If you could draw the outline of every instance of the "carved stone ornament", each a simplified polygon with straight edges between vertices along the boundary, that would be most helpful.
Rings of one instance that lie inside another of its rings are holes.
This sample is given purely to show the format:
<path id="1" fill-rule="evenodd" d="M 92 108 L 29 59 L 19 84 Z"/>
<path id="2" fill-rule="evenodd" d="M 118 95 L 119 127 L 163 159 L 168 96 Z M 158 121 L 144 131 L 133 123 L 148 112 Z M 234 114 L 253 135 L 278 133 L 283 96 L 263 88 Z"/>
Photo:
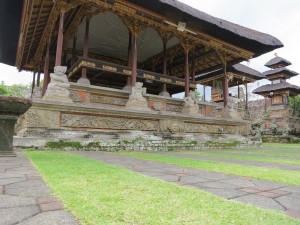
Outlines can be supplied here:
<path id="1" fill-rule="evenodd" d="M 132 91 L 129 97 L 129 99 L 125 107 L 127 109 L 136 110 L 147 111 L 151 111 L 148 107 L 147 101 L 143 96 L 146 92 L 146 88 L 143 88 L 143 83 L 137 82 L 135 87 L 132 87 Z"/>
<path id="2" fill-rule="evenodd" d="M 238 104 L 240 101 L 239 99 L 231 97 L 229 97 L 228 100 L 228 102 L 226 106 L 223 111 L 222 115 L 224 118 L 235 119 L 241 119 L 240 114 L 239 115 L 237 108 L 238 110 Z"/>
<path id="3" fill-rule="evenodd" d="M 182 113 L 188 115 L 202 115 L 199 113 L 199 109 L 198 100 L 195 96 L 195 92 L 191 91 L 190 92 L 188 96 L 184 98 L 184 105 L 182 109 Z"/>
<path id="4" fill-rule="evenodd" d="M 70 86 L 69 82 L 65 73 L 67 69 L 67 67 L 57 66 L 54 69 L 54 73 L 50 73 L 51 81 L 48 86 L 45 96 L 44 95 L 44 100 L 60 102 L 68 103 L 72 103 L 73 101 L 69 98 L 70 92 L 67 90 Z"/>

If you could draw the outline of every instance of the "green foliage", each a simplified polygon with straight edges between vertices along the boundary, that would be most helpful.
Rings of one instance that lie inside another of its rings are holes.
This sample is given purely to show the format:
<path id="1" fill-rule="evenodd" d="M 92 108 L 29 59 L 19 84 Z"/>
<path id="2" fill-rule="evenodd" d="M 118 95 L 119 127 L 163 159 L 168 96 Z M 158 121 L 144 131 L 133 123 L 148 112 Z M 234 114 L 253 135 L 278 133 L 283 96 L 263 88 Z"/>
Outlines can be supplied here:
<path id="1" fill-rule="evenodd" d="M 295 116 L 300 116 L 300 95 L 299 95 L 294 98 L 290 97 L 289 100 L 289 105 L 292 112 L 293 112 L 295 108 Z"/>
<path id="2" fill-rule="evenodd" d="M 23 98 L 29 96 L 27 96 L 30 91 L 31 85 L 32 84 L 23 85 L 25 84 L 15 84 L 11 86 L 6 86 L 3 80 L 0 85 L 0 95 L 8 96 L 19 97 Z"/>
<path id="3" fill-rule="evenodd" d="M 68 142 L 60 141 L 58 142 L 47 142 L 45 146 L 46 148 L 55 149 L 59 149 L 59 150 L 64 148 L 81 149 L 83 146 L 79 143 L 81 142 Z"/>
<path id="4" fill-rule="evenodd" d="M 119 167 L 110 165 L 73 154 L 58 152 L 26 152 L 25 154 L 32 160 L 52 189 L 54 193 L 64 204 L 79 220 L 81 224 L 91 224 L 95 225 L 102 224 L 149 224 L 178 225 L 187 224 L 191 225 L 206 224 L 214 225 L 231 224 L 240 225 L 244 224 L 251 225 L 264 225 L 299 224 L 299 221 L 285 216 L 281 213 L 275 211 L 259 209 L 253 206 L 227 200 L 200 190 L 185 187 L 161 181 L 157 179 L 138 174 Z"/>
<path id="5" fill-rule="evenodd" d="M 199 91 L 197 90 L 199 89 L 195 89 L 195 97 L 199 100 L 203 99 L 202 98 L 202 97 Z"/>

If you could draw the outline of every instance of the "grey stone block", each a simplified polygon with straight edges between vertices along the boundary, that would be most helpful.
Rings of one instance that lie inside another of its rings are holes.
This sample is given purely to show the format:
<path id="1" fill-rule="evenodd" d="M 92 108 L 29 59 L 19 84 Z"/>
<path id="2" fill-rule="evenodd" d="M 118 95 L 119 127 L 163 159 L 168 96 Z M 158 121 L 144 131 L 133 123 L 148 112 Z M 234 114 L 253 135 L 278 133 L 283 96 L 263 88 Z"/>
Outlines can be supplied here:
<path id="1" fill-rule="evenodd" d="M 18 224 L 21 225 L 79 225 L 80 223 L 76 221 L 76 220 L 72 214 L 68 212 L 61 210 L 56 210 L 58 211 L 53 211 L 41 213 L 20 223 Z"/>
<path id="2" fill-rule="evenodd" d="M 7 195 L 0 195 L 0 208 L 7 208 L 23 206 L 31 205 L 35 205 L 36 203 L 34 198 L 26 197 L 15 196 Z"/>
<path id="3" fill-rule="evenodd" d="M 277 201 L 287 209 L 290 210 L 296 211 L 300 211 L 300 199 L 288 196 L 284 196 L 282 197 L 276 198 L 276 202 Z"/>
<path id="4" fill-rule="evenodd" d="M 12 208 L 0 209 L 0 225 L 12 225 L 18 223 L 22 221 L 39 213 L 38 207 L 36 206 L 25 206 L 23 207 L 18 207 Z"/>
<path id="5" fill-rule="evenodd" d="M 265 209 L 278 210 L 284 210 L 284 208 L 277 203 L 277 202 L 270 198 L 253 194 L 249 195 L 248 195 L 232 199 L 239 202 L 248 204 L 261 208 Z"/>

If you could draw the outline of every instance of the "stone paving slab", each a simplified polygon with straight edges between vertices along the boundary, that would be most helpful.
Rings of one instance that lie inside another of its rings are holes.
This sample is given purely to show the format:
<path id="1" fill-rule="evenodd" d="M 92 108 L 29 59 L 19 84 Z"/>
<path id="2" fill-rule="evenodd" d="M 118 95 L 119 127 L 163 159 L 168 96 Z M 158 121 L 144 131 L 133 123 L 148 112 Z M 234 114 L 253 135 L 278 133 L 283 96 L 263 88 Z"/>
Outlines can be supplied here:
<path id="1" fill-rule="evenodd" d="M 287 185 L 273 182 L 265 181 L 244 177 L 230 175 L 214 172 L 210 172 L 171 165 L 132 158 L 119 155 L 115 153 L 97 152 L 77 152 L 77 154 L 96 160 L 111 164 L 120 166 L 133 171 L 139 173 L 160 179 L 168 182 L 172 182 L 183 186 L 197 188 L 206 191 L 224 198 L 256 206 L 260 208 L 267 209 L 284 211 L 289 216 L 300 218 L 300 191 L 300 187 Z"/>
<path id="2" fill-rule="evenodd" d="M 155 154 L 169 155 L 172 156 L 183 158 L 195 159 L 207 161 L 230 163 L 234 164 L 251 166 L 269 168 L 276 168 L 286 170 L 300 171 L 300 165 L 287 164 L 283 164 L 266 162 L 261 162 L 242 160 L 232 159 L 217 157 L 213 157 L 196 155 L 184 154 L 180 153 L 168 152 L 156 152 Z"/>
<path id="3" fill-rule="evenodd" d="M 22 153 L 18 153 L 16 157 L 11 158 L 7 157 L 0 158 L 0 167 L 4 170 L 0 172 L 0 225 L 15 225 L 19 224 L 26 225 L 78 225 L 80 224 L 73 215 L 65 210 L 63 204 L 56 198 L 51 195 L 51 191 L 38 172 L 28 159 L 22 154 Z"/>

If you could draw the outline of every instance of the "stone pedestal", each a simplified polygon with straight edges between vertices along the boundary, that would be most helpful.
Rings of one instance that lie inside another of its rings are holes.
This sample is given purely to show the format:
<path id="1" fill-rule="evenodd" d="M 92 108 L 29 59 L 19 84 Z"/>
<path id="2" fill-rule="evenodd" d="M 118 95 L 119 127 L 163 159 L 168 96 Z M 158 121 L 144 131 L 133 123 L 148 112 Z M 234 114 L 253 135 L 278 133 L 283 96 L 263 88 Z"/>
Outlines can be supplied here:
<path id="1" fill-rule="evenodd" d="M 89 79 L 86 78 L 86 77 L 82 77 L 76 82 L 80 84 L 90 85 L 90 83 Z"/>
<path id="2" fill-rule="evenodd" d="M 133 110 L 148 111 L 152 111 L 148 108 L 148 104 L 147 101 L 144 97 L 143 94 L 147 93 L 146 92 L 146 88 L 143 88 L 143 84 L 139 82 L 137 82 L 135 87 L 132 87 L 132 91 L 129 97 L 129 99 L 125 107 L 127 109 Z"/>
<path id="3" fill-rule="evenodd" d="M 195 97 L 195 93 L 192 91 L 191 91 L 188 96 L 184 98 L 184 105 L 182 109 L 182 114 L 189 115 L 195 115 L 199 116 L 201 115 L 199 111 L 199 107 L 197 98 Z"/>
<path id="4" fill-rule="evenodd" d="M 162 92 L 160 92 L 159 95 L 162 96 L 166 97 L 170 97 L 170 94 L 168 92 L 164 91 Z"/>
<path id="5" fill-rule="evenodd" d="M 69 82 L 66 75 L 65 74 L 67 70 L 67 67 L 57 66 L 54 69 L 54 73 L 50 73 L 51 81 L 48 86 L 47 90 L 44 97 L 44 100 L 59 102 L 68 103 L 72 103 L 73 101 L 69 98 L 70 92 L 69 93 L 68 89 L 70 86 Z"/>
<path id="6" fill-rule="evenodd" d="M 30 108 L 32 104 L 30 100 L 12 97 L 0 96 L 0 157 L 1 157 L 15 156 L 16 155 L 14 151 L 13 150 L 13 140 L 14 130 L 15 124 L 18 119 L 19 116 L 24 113 Z"/>

